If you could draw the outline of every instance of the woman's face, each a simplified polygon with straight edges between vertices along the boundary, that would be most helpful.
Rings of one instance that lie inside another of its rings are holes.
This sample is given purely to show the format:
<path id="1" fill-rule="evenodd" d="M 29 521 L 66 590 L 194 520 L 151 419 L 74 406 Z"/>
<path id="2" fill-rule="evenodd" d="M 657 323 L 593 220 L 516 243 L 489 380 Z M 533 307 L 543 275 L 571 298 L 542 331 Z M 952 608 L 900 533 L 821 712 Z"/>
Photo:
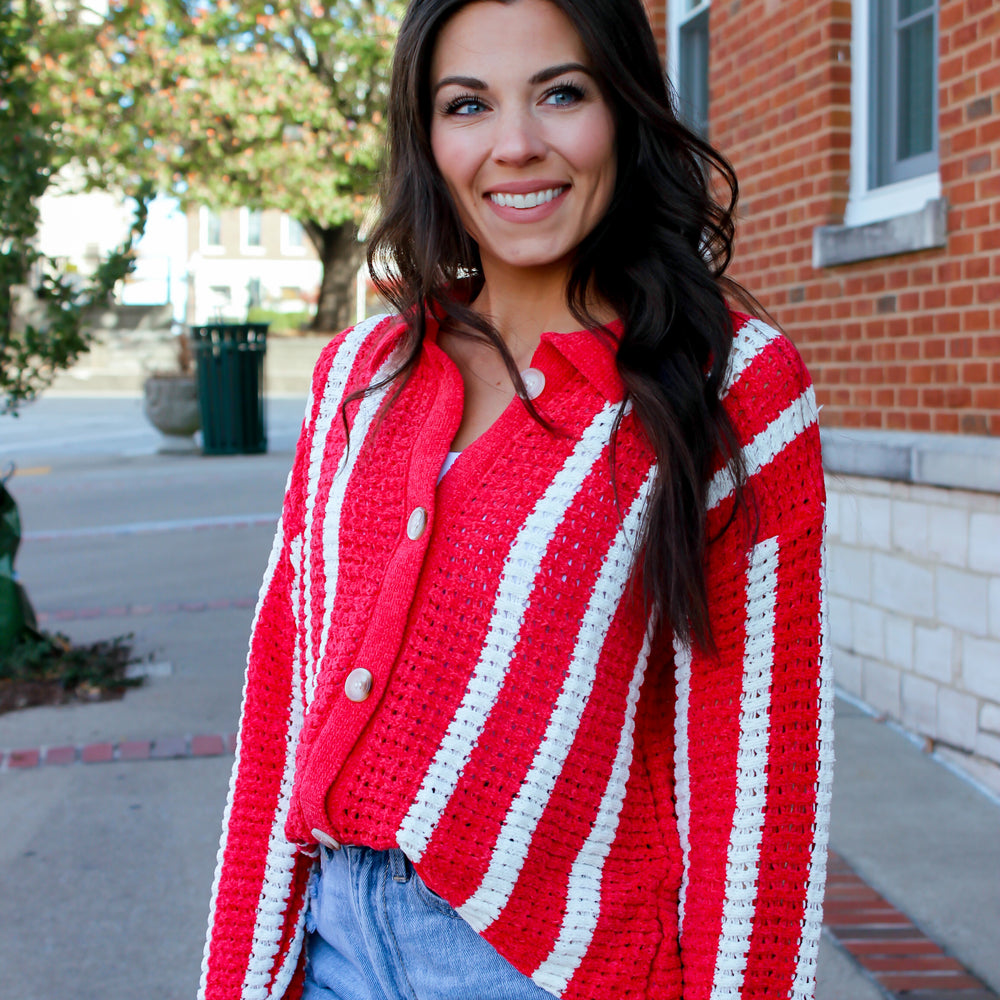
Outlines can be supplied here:
<path id="1" fill-rule="evenodd" d="M 547 0 L 476 0 L 459 10 L 441 29 L 433 52 L 430 85 L 432 107 L 431 142 L 436 165 L 448 186 L 466 230 L 478 244 L 485 273 L 497 265 L 532 268 L 558 265 L 568 268 L 574 251 L 604 215 L 612 199 L 616 173 L 615 128 L 612 110 L 598 86 L 581 39 L 567 17 Z"/>

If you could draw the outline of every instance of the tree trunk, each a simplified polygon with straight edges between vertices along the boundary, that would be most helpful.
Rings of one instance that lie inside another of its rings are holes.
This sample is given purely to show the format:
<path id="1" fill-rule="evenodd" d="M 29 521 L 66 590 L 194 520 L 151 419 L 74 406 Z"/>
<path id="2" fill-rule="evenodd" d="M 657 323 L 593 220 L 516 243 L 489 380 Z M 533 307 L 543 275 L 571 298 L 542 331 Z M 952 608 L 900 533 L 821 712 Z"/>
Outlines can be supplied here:
<path id="1" fill-rule="evenodd" d="M 309 221 L 304 226 L 319 256 L 323 269 L 316 314 L 310 325 L 311 331 L 335 333 L 353 324 L 356 318 L 356 281 L 357 273 L 364 259 L 365 247 L 358 239 L 358 229 L 351 221 L 335 227 L 325 227 Z"/>

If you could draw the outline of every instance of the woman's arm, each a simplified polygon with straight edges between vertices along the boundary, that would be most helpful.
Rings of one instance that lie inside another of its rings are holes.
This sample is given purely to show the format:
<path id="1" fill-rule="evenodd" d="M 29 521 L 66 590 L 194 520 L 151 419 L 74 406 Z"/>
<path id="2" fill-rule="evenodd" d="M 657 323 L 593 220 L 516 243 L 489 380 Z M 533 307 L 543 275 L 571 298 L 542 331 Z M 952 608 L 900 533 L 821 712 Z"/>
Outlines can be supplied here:
<path id="1" fill-rule="evenodd" d="M 755 322 L 742 330 L 743 354 L 737 352 L 736 377 L 725 402 L 741 440 L 756 517 L 740 518 L 708 552 L 709 599 L 718 654 L 677 648 L 677 807 L 685 865 L 680 917 L 685 1000 L 812 998 L 820 927 L 832 773 L 832 683 L 823 648 L 823 549 L 824 495 L 815 402 L 809 378 L 791 344 Z M 721 471 L 710 492 L 710 529 L 720 527 L 732 504 L 727 476 Z M 756 532 L 748 549 L 747 530 L 756 521 Z"/>
<path id="2" fill-rule="evenodd" d="M 369 321 L 338 336 L 324 350 L 315 368 L 310 396 L 252 628 L 235 762 L 232 772 L 210 910 L 199 1000 L 227 1000 L 299 996 L 306 887 L 315 849 L 288 842 L 285 833 L 295 776 L 295 755 L 307 701 L 307 676 L 311 663 L 303 626 L 307 528 L 318 455 L 327 445 L 327 431 L 340 417 L 339 407 L 350 376 L 377 321 Z"/>

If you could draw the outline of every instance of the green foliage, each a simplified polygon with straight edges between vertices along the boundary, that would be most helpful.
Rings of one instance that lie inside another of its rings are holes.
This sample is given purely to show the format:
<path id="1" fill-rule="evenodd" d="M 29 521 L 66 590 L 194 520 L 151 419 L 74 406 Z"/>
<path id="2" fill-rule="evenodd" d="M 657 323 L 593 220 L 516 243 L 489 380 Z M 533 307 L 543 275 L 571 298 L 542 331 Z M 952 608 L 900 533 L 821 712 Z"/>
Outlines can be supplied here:
<path id="1" fill-rule="evenodd" d="M 271 0 L 197 2 L 193 0 L 112 0 L 107 17 L 98 22 L 63 8 L 47 29 L 46 55 L 38 61 L 63 149 L 84 165 L 90 184 L 133 192 L 137 177 L 154 178 L 157 188 L 187 203 L 280 209 L 318 229 L 361 223 L 373 194 L 383 141 L 383 116 L 392 46 L 403 4 L 392 0 Z"/>
<path id="2" fill-rule="evenodd" d="M 246 321 L 256 323 L 269 323 L 271 331 L 299 331 L 304 329 L 309 325 L 310 314 L 306 312 L 283 312 L 276 310 L 266 309 L 262 307 L 253 307 L 248 312 Z"/>
<path id="3" fill-rule="evenodd" d="M 139 206 L 133 231 L 123 247 L 100 264 L 94 275 L 82 282 L 59 272 L 34 246 L 39 220 L 37 201 L 49 186 L 53 171 L 53 118 L 42 106 L 43 88 L 36 74 L 37 59 L 32 56 L 40 23 L 40 11 L 36 0 L 0 0 L 0 132 L 0 359 L 0 413 L 13 411 L 49 384 L 57 371 L 71 364 L 89 346 L 90 334 L 86 326 L 86 314 L 106 302 L 116 283 L 132 269 L 132 241 L 143 231 L 149 187 L 136 184 Z"/>
<path id="4" fill-rule="evenodd" d="M 64 635 L 26 634 L 0 661 L 0 681 L 15 684 L 45 684 L 57 692 L 84 694 L 122 690 L 142 683 L 142 677 L 126 677 L 127 666 L 139 661 L 132 654 L 131 635 L 74 647 Z"/>

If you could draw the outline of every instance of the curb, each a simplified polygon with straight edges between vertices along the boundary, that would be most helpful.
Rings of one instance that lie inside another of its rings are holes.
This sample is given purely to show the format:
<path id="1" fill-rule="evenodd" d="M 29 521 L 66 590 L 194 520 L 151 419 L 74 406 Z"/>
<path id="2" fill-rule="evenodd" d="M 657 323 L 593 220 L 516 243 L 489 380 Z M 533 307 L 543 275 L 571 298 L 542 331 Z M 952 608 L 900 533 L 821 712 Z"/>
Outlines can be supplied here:
<path id="1" fill-rule="evenodd" d="M 37 748 L 0 750 L 0 773 L 15 770 L 24 770 L 45 766 L 65 766 L 76 763 L 89 764 L 222 756 L 235 754 L 237 733 L 218 734 L 214 733 L 177 737 L 166 737 L 154 740 L 137 740 L 117 742 L 97 742 L 80 745 L 44 746 Z"/>

